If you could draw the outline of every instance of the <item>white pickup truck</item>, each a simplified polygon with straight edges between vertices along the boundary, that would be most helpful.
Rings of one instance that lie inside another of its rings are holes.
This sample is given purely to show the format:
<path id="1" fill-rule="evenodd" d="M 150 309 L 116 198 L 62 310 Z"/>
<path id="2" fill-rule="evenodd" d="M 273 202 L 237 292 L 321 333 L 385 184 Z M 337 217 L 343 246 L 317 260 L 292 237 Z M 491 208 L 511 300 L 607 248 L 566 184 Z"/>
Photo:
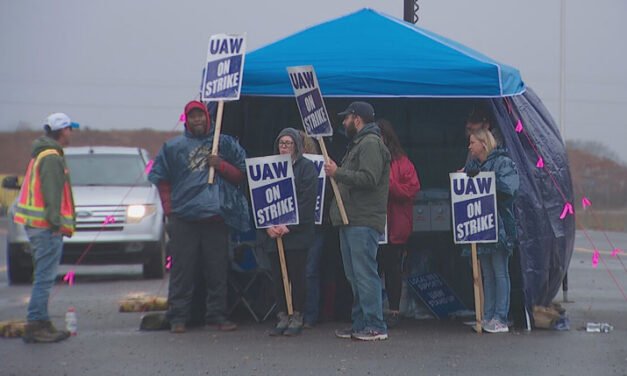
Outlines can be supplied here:
<path id="1" fill-rule="evenodd" d="M 149 161 L 148 153 L 145 149 L 126 147 L 69 147 L 64 149 L 71 180 L 76 212 L 76 232 L 70 239 L 65 237 L 62 264 L 74 264 L 80 260 L 80 264 L 143 264 L 143 277 L 148 278 L 163 278 L 165 270 L 166 237 L 163 212 L 157 189 L 147 179 L 145 168 Z M 7 242 L 8 281 L 12 284 L 31 282 L 33 269 L 29 243 L 23 227 L 9 219 Z M 8 177 L 3 180 L 4 189 L 19 189 L 16 177 Z M 15 203 L 8 214 L 13 219 Z"/>

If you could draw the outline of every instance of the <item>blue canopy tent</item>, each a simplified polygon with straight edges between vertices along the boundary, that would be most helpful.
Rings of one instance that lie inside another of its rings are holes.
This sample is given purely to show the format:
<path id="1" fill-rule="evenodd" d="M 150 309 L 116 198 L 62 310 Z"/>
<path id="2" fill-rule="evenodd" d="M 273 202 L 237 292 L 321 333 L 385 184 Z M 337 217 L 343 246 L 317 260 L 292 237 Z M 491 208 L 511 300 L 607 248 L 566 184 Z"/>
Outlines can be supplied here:
<path id="1" fill-rule="evenodd" d="M 242 91 L 242 95 L 281 96 L 294 96 L 285 70 L 287 66 L 314 65 L 324 97 L 498 97 L 522 94 L 526 89 L 516 69 L 497 62 L 484 55 L 453 41 L 416 26 L 369 9 L 364 9 L 355 13 L 317 25 L 256 50 L 247 56 Z"/>
<path id="2" fill-rule="evenodd" d="M 570 261 L 574 244 L 574 216 L 559 219 L 565 200 L 573 203 L 573 192 L 565 148 L 553 119 L 537 97 L 523 82 L 518 71 L 458 43 L 413 25 L 370 9 L 363 10 L 314 26 L 249 53 L 246 58 L 241 100 L 226 104 L 223 127 L 226 132 L 237 136 L 251 156 L 270 154 L 275 135 L 285 126 L 302 127 L 286 70 L 287 66 L 314 65 L 330 117 L 338 127 L 342 119 L 333 116 L 353 100 L 363 99 L 373 103 L 378 116 L 391 120 L 408 155 L 419 171 L 424 188 L 448 191 L 448 172 L 457 170 L 465 161 L 467 150 L 464 126 L 466 116 L 477 104 L 492 110 L 492 123 L 500 128 L 505 146 L 520 169 L 521 189 L 516 202 L 520 243 L 511 267 L 519 277 L 520 302 L 529 309 L 535 305 L 548 305 L 558 292 Z M 422 243 L 433 241 L 449 249 L 449 253 L 440 252 L 438 266 L 449 265 L 455 270 L 448 277 L 460 279 L 460 271 L 468 269 L 465 261 L 449 261 L 457 258 L 459 253 L 452 244 L 450 233 L 444 232 L 431 238 L 419 238 Z M 472 296 L 469 279 L 452 285 L 457 290 L 465 290 Z M 515 132 L 515 125 L 520 118 L 530 139 Z M 543 170 L 536 167 L 537 151 L 542 154 L 545 164 Z M 331 147 L 330 152 L 336 161 L 344 150 Z"/>

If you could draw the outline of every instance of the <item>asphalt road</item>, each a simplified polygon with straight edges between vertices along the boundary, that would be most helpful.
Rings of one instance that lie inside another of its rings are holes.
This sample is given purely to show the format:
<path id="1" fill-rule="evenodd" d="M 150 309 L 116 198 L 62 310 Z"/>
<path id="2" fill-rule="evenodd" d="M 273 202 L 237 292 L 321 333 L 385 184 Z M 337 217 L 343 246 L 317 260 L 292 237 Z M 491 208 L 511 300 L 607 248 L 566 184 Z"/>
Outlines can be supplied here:
<path id="1" fill-rule="evenodd" d="M 398 329 L 391 330 L 388 342 L 366 343 L 335 339 L 333 330 L 346 324 L 328 323 L 306 331 L 300 338 L 271 338 L 267 334 L 271 324 L 242 323 L 237 332 L 223 333 L 202 328 L 178 336 L 165 332 L 139 332 L 140 313 L 118 313 L 118 300 L 137 293 L 165 295 L 167 283 L 161 280 L 143 281 L 140 266 L 80 267 L 76 269 L 76 284 L 72 287 L 59 283 L 54 287 L 51 308 L 54 321 L 62 325 L 64 311 L 71 305 L 77 307 L 79 334 L 67 341 L 49 345 L 27 345 L 18 339 L 0 339 L 0 375 L 339 375 L 627 375 L 627 303 L 601 263 L 597 269 L 591 267 L 591 245 L 582 233 L 578 233 L 575 253 L 569 270 L 570 280 L 569 298 L 575 302 L 565 304 L 573 328 L 567 332 L 538 330 L 496 335 L 477 335 L 457 321 L 404 320 Z M 23 318 L 30 286 L 8 286 L 6 278 L 4 229 L 0 226 L 0 320 Z M 619 284 L 627 290 L 627 272 L 617 259 L 609 257 L 608 246 L 602 233 L 590 233 Z M 579 329 L 589 321 L 604 321 L 614 325 L 614 331 L 608 334 L 588 333 Z M 608 234 L 616 246 L 627 249 L 627 233 Z M 561 292 L 555 300 L 561 301 Z"/>

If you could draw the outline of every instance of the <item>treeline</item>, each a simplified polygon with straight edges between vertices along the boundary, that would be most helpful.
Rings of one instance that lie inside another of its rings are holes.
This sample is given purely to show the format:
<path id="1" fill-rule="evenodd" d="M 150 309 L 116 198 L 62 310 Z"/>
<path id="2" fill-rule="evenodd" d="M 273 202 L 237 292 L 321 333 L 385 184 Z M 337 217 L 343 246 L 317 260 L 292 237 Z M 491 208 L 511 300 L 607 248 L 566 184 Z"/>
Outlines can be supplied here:
<path id="1" fill-rule="evenodd" d="M 568 141 L 567 146 L 568 154 L 575 193 L 578 200 L 583 194 L 594 203 L 596 209 L 622 209 L 627 207 L 627 165 L 621 162 L 616 154 L 600 143 L 587 141 Z M 166 140 L 181 132 L 162 132 L 149 129 L 122 131 L 103 131 L 84 129 L 73 135 L 72 146 L 125 146 L 146 148 L 151 155 L 155 155 Z M 35 131 L 24 130 L 10 133 L 6 132 L 0 132 L 0 174 L 23 174 L 30 158 L 31 142 L 42 133 Z"/>

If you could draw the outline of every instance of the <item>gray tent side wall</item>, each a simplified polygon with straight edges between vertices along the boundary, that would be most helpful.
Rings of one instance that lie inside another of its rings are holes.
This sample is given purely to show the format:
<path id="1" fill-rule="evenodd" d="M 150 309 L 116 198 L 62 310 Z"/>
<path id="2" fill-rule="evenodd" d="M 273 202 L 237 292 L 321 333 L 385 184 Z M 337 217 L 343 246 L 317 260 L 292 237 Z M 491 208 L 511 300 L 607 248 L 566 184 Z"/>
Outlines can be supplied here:
<path id="1" fill-rule="evenodd" d="M 563 220 L 558 219 L 564 203 L 547 174 L 535 167 L 536 157 L 525 138 L 513 130 L 519 113 L 525 128 L 543 151 L 551 151 L 551 155 L 544 155 L 545 167 L 550 169 L 570 202 L 572 202 L 572 188 L 565 150 L 554 122 L 535 94 L 529 89 L 525 94 L 510 98 L 515 114 L 510 114 L 504 98 L 489 99 L 383 98 L 370 98 L 364 99 L 373 104 L 378 118 L 385 118 L 391 121 L 408 156 L 418 171 L 423 189 L 449 191 L 448 173 L 463 167 L 467 153 L 467 142 L 464 131 L 465 118 L 476 104 L 491 105 L 495 121 L 501 129 L 505 144 L 510 150 L 510 154 L 521 170 L 521 189 L 517 204 L 519 227 L 520 251 L 515 253 L 512 279 L 514 295 L 518 284 L 524 293 L 525 306 L 529 308 L 536 304 L 547 305 L 557 293 L 571 257 L 574 243 L 574 215 Z M 302 128 L 295 99 L 291 97 L 259 97 L 243 96 L 239 101 L 226 103 L 223 124 L 223 132 L 238 137 L 250 157 L 272 154 L 275 136 L 285 127 Z M 435 262 L 440 271 L 470 308 L 472 304 L 471 276 L 467 272 L 467 262 L 459 260 L 459 251 L 452 243 L 452 236 L 435 236 L 447 253 L 436 255 Z M 360 98 L 326 98 L 325 103 L 336 133 L 327 145 L 332 158 L 339 160 L 345 149 L 345 140 L 337 131 L 341 126 L 341 117 L 337 116 L 350 102 Z M 522 281 L 516 281 L 518 273 L 522 273 Z M 454 271 L 446 273 L 447 265 Z"/>

